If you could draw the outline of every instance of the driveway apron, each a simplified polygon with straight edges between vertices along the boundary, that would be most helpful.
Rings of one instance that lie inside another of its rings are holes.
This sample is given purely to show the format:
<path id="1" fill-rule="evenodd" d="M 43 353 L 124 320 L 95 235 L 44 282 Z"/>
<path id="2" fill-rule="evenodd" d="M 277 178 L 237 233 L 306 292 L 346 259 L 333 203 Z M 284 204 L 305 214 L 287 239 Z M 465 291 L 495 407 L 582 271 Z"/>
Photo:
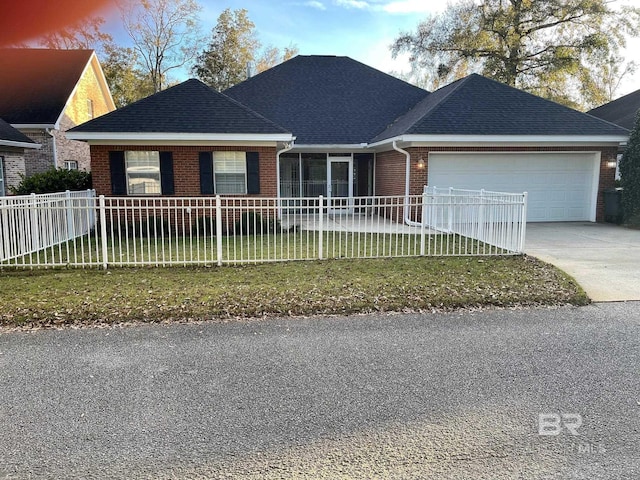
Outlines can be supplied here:
<path id="1" fill-rule="evenodd" d="M 573 222 L 571 223 L 532 223 L 527 225 L 525 253 L 557 266 L 576 279 L 593 301 L 617 301 L 640 300 L 640 231 L 610 224 Z"/>

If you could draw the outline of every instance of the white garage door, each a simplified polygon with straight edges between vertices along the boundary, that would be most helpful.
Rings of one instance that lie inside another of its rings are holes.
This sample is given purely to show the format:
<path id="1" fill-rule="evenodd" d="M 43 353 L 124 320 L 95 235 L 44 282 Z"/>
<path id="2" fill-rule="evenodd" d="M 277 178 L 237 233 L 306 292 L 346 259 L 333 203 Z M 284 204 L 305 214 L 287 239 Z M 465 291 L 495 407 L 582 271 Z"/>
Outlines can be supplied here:
<path id="1" fill-rule="evenodd" d="M 598 157 L 593 153 L 561 153 L 430 153 L 428 167 L 429 186 L 469 189 L 481 189 L 505 192 L 529 192 L 527 221 L 536 222 L 569 221 L 595 221 L 595 210 L 598 181 Z"/>

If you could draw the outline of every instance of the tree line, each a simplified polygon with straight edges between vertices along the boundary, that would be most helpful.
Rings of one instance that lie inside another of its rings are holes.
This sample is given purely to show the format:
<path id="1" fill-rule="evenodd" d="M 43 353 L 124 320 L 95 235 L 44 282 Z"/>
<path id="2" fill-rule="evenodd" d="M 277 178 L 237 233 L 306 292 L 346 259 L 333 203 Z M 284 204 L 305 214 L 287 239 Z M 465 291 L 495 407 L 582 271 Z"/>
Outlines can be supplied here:
<path id="1" fill-rule="evenodd" d="M 449 4 L 442 13 L 430 15 L 418 23 L 414 31 L 400 33 L 390 48 L 393 55 L 408 54 L 412 70 L 402 78 L 430 90 L 475 72 L 571 107 L 585 110 L 615 99 L 622 78 L 636 71 L 636 62 L 624 60 L 622 55 L 627 39 L 639 35 L 640 9 L 612 0 L 458 0 Z M 254 25 L 245 9 L 222 11 L 208 37 L 203 35 L 199 18 L 203 7 L 195 0 L 123 0 L 119 7 L 124 28 L 131 40 L 131 46 L 118 46 L 109 35 L 101 31 L 104 21 L 103 17 L 93 17 L 66 29 L 44 36 L 40 43 L 49 48 L 93 48 L 98 52 L 117 105 L 121 106 L 163 89 L 172 83 L 172 72 L 189 67 L 192 74 L 216 90 L 223 90 L 245 79 L 249 72 L 258 73 L 296 55 L 299 49 L 293 44 L 286 47 L 261 46 Z"/>
<path id="2" fill-rule="evenodd" d="M 195 0 L 142 0 L 119 4 L 120 17 L 124 28 L 130 40 L 130 46 L 117 45 L 111 35 L 102 31 L 106 19 L 100 16 L 92 16 L 66 28 L 43 36 L 38 41 L 39 45 L 49 48 L 78 49 L 94 49 L 97 53 L 117 107 L 121 107 L 159 91 L 174 83 L 172 75 L 177 69 L 189 68 L 192 74 L 216 90 L 221 91 L 246 79 L 249 74 L 261 72 L 296 55 L 299 49 L 293 44 L 283 48 L 270 45 L 263 47 L 258 39 L 255 24 L 250 20 L 247 9 L 232 10 L 228 8 L 221 13 L 208 38 L 203 34 L 199 17 L 203 7 Z"/>

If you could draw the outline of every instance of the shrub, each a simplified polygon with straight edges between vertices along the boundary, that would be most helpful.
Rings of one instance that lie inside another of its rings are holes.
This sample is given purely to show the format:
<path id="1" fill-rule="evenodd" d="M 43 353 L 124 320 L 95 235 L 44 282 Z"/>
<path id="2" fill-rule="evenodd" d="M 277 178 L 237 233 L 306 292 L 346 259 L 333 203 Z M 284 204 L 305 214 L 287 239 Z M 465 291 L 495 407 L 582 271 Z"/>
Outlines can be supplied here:
<path id="1" fill-rule="evenodd" d="M 119 224 L 120 235 L 129 237 L 130 238 L 153 238 L 163 236 L 161 235 L 167 236 L 171 233 L 175 236 L 175 232 L 170 232 L 168 220 L 162 217 L 153 216 L 149 216 L 133 221 L 124 221 Z M 118 227 L 114 226 L 114 231 L 117 236 Z M 180 231 L 179 235 L 182 235 Z"/>
<path id="2" fill-rule="evenodd" d="M 279 219 L 270 218 L 268 219 L 263 218 L 260 214 L 252 212 L 245 212 L 235 224 L 234 231 L 236 235 L 268 234 L 280 233 L 282 229 Z"/>
<path id="3" fill-rule="evenodd" d="M 214 217 L 200 216 L 192 226 L 191 230 L 193 236 L 215 236 L 216 230 L 216 220 Z"/>
<path id="4" fill-rule="evenodd" d="M 633 128 L 627 146 L 620 164 L 621 184 L 623 188 L 621 203 L 625 223 L 636 225 L 640 225 L 640 111 L 639 111 Z"/>
<path id="5" fill-rule="evenodd" d="M 33 193 L 37 194 L 61 192 L 68 190 L 74 191 L 90 189 L 92 185 L 91 174 L 88 172 L 77 170 L 53 169 L 27 177 L 21 174 L 21 183 L 16 187 L 10 187 L 11 192 L 16 195 L 27 195 Z"/>

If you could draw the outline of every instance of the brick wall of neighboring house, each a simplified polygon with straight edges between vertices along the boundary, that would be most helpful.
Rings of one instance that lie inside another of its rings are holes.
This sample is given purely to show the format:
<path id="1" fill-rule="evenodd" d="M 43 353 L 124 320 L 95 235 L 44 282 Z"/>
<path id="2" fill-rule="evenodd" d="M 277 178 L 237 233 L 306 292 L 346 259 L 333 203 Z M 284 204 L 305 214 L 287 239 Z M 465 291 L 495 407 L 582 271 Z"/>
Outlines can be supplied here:
<path id="1" fill-rule="evenodd" d="M 247 147 L 225 146 L 215 147 L 205 146 L 119 146 L 91 145 L 91 152 L 93 185 L 98 195 L 112 196 L 111 183 L 111 178 L 109 166 L 109 151 L 143 150 L 148 151 L 171 151 L 173 158 L 175 196 L 200 196 L 199 152 L 208 151 L 236 151 L 259 152 L 260 192 L 259 197 L 277 197 L 276 147 Z"/>
<path id="2" fill-rule="evenodd" d="M 57 165 L 60 169 L 65 165 L 64 161 L 77 161 L 79 170 L 91 171 L 91 159 L 89 146 L 84 142 L 67 139 L 64 132 L 75 126 L 108 113 L 113 110 L 100 86 L 97 73 L 92 64 L 83 74 L 72 97 L 69 102 L 60 121 L 59 130 L 54 132 L 56 139 Z"/>
<path id="3" fill-rule="evenodd" d="M 78 84 L 77 87 L 64 112 L 74 126 L 108 113 L 112 110 L 100 86 L 97 74 L 92 64 L 85 71 Z M 88 100 L 92 100 L 93 116 L 91 114 Z"/>
<path id="4" fill-rule="evenodd" d="M 65 114 L 60 122 L 60 129 L 52 132 L 56 139 L 57 167 L 62 169 L 65 165 L 65 161 L 78 161 L 78 169 L 87 171 L 91 171 L 91 165 L 90 150 L 89 146 L 86 142 L 66 139 L 65 131 L 77 125 Z"/>
<path id="5" fill-rule="evenodd" d="M 421 193 L 428 180 L 428 152 L 540 152 L 551 151 L 555 152 L 570 151 L 577 152 L 584 151 L 588 152 L 595 151 L 601 151 L 600 176 L 598 190 L 596 216 L 597 221 L 604 221 L 604 213 L 603 192 L 615 185 L 615 169 L 607 166 L 607 162 L 616 160 L 617 147 L 415 147 L 407 149 L 411 156 L 410 194 L 417 195 Z M 404 195 L 405 181 L 405 159 L 403 155 L 395 151 L 377 153 L 376 170 L 376 195 Z M 425 168 L 421 170 L 417 168 L 417 162 L 421 156 L 425 163 Z"/>
<path id="6" fill-rule="evenodd" d="M 25 175 L 24 149 L 2 146 L 0 146 L 0 158 L 3 162 L 4 184 L 5 194 L 9 194 L 9 187 L 17 187 L 21 180 L 20 175 Z"/>
<path id="7" fill-rule="evenodd" d="M 29 149 L 25 151 L 24 159 L 25 163 L 25 175 L 28 176 L 48 170 L 54 167 L 54 138 L 44 129 L 20 129 L 21 132 L 37 143 L 42 145 L 40 149 Z"/>

